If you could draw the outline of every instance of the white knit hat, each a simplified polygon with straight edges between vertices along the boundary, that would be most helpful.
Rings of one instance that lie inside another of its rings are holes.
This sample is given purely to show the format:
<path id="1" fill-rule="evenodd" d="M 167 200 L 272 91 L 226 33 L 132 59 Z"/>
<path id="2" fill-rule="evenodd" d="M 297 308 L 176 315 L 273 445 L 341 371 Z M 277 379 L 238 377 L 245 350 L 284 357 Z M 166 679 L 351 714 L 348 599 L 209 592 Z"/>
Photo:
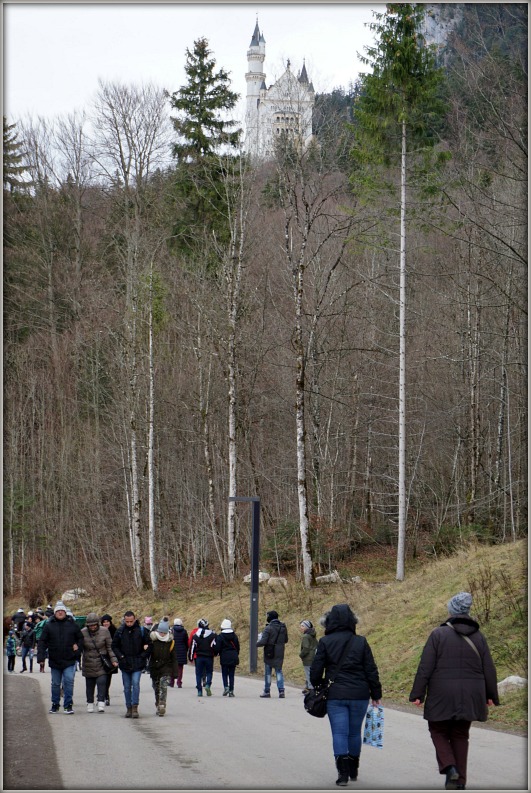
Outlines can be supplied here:
<path id="1" fill-rule="evenodd" d="M 178 618 L 175 618 L 174 621 L 174 625 L 177 626 L 182 626 L 182 619 Z"/>
<path id="2" fill-rule="evenodd" d="M 224 619 L 221 623 L 221 630 L 231 630 L 232 628 L 232 624 L 230 620 L 226 619 Z"/>

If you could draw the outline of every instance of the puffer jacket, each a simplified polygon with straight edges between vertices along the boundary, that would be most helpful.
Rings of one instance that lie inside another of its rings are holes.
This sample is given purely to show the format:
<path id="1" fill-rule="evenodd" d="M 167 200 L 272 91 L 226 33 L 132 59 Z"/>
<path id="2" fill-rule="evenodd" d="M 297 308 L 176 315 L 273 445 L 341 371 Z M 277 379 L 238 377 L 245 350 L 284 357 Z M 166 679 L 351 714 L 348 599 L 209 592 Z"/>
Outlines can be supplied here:
<path id="1" fill-rule="evenodd" d="M 301 658 L 303 666 L 310 666 L 313 661 L 318 643 L 315 629 L 313 628 L 307 628 L 302 635 L 301 640 L 301 646 L 299 656 Z"/>
<path id="2" fill-rule="evenodd" d="M 76 622 L 67 618 L 59 620 L 53 615 L 46 623 L 39 638 L 37 648 L 37 663 L 44 663 L 47 649 L 50 668 L 65 669 L 75 664 L 80 658 L 83 650 L 84 640 L 81 630 Z M 74 651 L 74 645 L 77 645 L 78 649 Z"/>
<path id="3" fill-rule="evenodd" d="M 460 720 L 471 721 L 486 721 L 488 716 L 487 699 L 499 705 L 496 670 L 486 639 L 479 630 L 479 623 L 467 616 L 448 618 L 453 628 L 444 623 L 432 631 L 423 649 L 409 700 L 424 702 L 424 719 L 431 721 Z M 468 636 L 479 652 L 479 658 L 463 636 Z"/>
<path id="4" fill-rule="evenodd" d="M 288 642 L 288 633 L 286 625 L 278 619 L 272 619 L 265 627 L 258 639 L 257 643 L 257 647 L 263 647 L 274 644 L 274 657 L 271 659 L 266 659 L 264 649 L 264 663 L 273 668 L 281 668 L 284 660 L 285 646 Z"/>
<path id="5" fill-rule="evenodd" d="M 240 645 L 238 637 L 233 630 L 222 630 L 216 639 L 216 647 L 217 653 L 220 657 L 220 664 L 223 666 L 235 666 L 239 665 L 239 657 Z"/>
<path id="6" fill-rule="evenodd" d="M 186 629 L 181 625 L 173 626 L 173 636 L 175 643 L 175 647 L 176 657 L 179 664 L 186 665 L 188 662 L 187 658 L 189 638 Z"/>
<path id="7" fill-rule="evenodd" d="M 332 680 L 328 695 L 328 699 L 369 700 L 381 700 L 382 692 L 378 671 L 371 649 L 365 637 L 356 635 L 354 615 L 347 604 L 333 606 L 327 618 L 325 634 L 319 641 L 316 653 L 310 669 L 310 679 L 312 686 L 316 687 L 326 680 Z M 346 643 L 351 643 L 339 672 L 337 672 Z"/>
<path id="8" fill-rule="evenodd" d="M 140 671 L 145 668 L 151 652 L 151 647 L 152 643 L 148 632 L 142 628 L 136 619 L 131 627 L 126 626 L 124 622 L 118 627 L 112 640 L 112 648 L 118 660 L 120 670 L 127 672 Z M 147 644 L 147 650 L 143 649 Z"/>
<path id="9" fill-rule="evenodd" d="M 112 649 L 112 640 L 109 630 L 100 625 L 94 633 L 86 626 L 82 628 L 82 632 L 84 639 L 84 646 L 82 660 L 82 676 L 89 678 L 95 678 L 107 673 L 103 666 L 100 657 L 100 652 L 104 655 L 109 655 L 112 662 L 117 662 L 116 656 Z"/>

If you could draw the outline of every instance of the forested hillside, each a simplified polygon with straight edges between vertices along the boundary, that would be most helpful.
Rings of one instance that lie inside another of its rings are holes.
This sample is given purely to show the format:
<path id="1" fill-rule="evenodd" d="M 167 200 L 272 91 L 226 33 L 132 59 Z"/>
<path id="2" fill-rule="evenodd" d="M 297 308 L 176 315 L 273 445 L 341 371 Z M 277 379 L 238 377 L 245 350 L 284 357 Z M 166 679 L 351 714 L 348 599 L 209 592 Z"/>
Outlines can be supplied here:
<path id="1" fill-rule="evenodd" d="M 281 134 L 274 160 L 252 163 L 240 152 L 237 126 L 229 120 L 235 101 L 226 73 L 218 69 L 203 38 L 186 54 L 188 83 L 170 96 L 153 87 L 103 83 L 86 116 L 4 123 L 4 586 L 11 594 L 38 577 L 55 594 L 63 583 L 112 588 L 129 582 L 158 591 L 181 577 L 231 579 L 250 570 L 251 516 L 248 506 L 227 501 L 233 495 L 261 498 L 262 561 L 272 570 L 317 574 L 345 566 L 366 543 L 396 545 L 398 533 L 399 435 L 400 163 L 391 156 L 354 158 L 361 128 L 356 103 L 367 113 L 366 82 L 320 101 L 313 145 L 302 151 L 295 139 Z M 437 87 L 440 115 L 424 119 L 431 146 L 408 150 L 406 370 L 406 555 L 444 554 L 474 537 L 497 544 L 527 535 L 527 6 L 523 4 L 463 4 L 463 16 L 437 58 L 443 76 Z"/>

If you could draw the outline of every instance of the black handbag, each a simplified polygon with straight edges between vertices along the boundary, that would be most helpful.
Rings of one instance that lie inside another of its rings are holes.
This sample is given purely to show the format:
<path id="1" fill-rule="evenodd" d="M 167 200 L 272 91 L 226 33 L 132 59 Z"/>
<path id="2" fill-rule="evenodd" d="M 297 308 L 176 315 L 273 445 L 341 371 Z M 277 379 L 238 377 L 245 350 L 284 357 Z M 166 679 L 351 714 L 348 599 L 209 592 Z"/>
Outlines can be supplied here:
<path id="1" fill-rule="evenodd" d="M 330 680 L 325 683 L 309 691 L 304 697 L 304 709 L 311 715 L 318 718 L 323 718 L 327 713 L 327 701 L 330 687 L 334 681 Z M 342 666 L 350 645 L 351 638 L 346 644 L 336 671 L 337 676 Z"/>
<path id="2" fill-rule="evenodd" d="M 96 644 L 93 637 L 91 636 L 92 641 L 96 650 L 97 650 L 105 673 L 110 674 L 117 672 L 117 668 L 113 665 L 109 655 L 99 652 Z"/>

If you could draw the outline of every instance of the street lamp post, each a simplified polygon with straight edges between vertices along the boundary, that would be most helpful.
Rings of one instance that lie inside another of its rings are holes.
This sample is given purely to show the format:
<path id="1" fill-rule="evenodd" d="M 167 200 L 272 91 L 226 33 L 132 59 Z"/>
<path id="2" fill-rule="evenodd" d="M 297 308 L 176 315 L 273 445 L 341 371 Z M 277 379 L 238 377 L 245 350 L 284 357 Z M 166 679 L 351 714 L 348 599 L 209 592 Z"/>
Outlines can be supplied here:
<path id="1" fill-rule="evenodd" d="M 260 535 L 260 499 L 257 497 L 229 497 L 229 501 L 242 502 L 253 502 L 251 572 L 250 613 L 249 648 L 249 664 L 250 672 L 253 673 L 257 671 L 257 648 L 256 644 L 258 633 L 258 610 L 259 588 L 259 557 Z"/>

